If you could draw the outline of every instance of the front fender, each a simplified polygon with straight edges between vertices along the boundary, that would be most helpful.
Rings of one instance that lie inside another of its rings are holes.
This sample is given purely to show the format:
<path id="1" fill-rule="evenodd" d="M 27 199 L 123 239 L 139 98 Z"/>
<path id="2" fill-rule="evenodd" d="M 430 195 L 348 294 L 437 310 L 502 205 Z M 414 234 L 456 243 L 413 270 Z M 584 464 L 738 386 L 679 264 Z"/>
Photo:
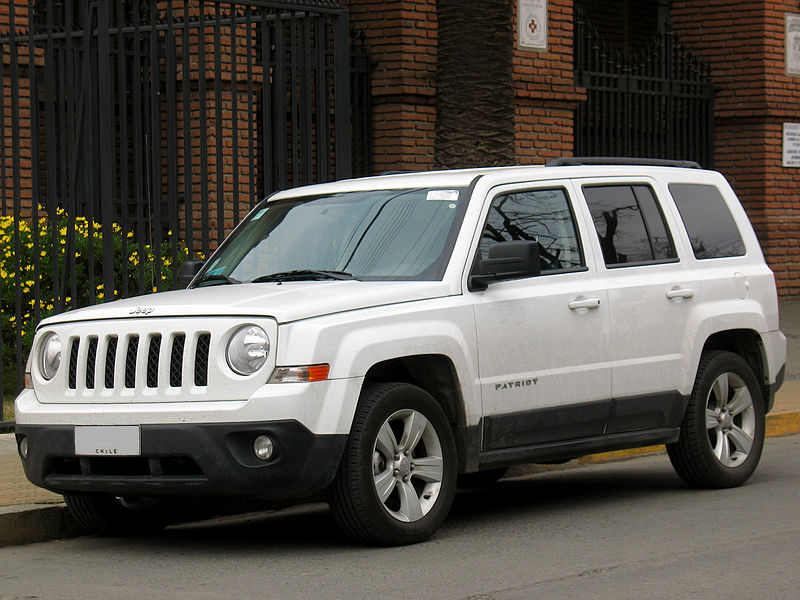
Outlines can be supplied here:
<path id="1" fill-rule="evenodd" d="M 434 354 L 447 356 L 454 366 L 464 404 L 467 425 L 476 424 L 480 417 L 480 398 L 476 391 L 477 367 L 477 345 L 473 309 L 458 296 L 356 311 L 290 323 L 280 327 L 277 350 L 278 366 L 285 366 L 326 363 L 331 366 L 329 379 L 363 378 L 372 366 L 380 362 L 403 357 Z M 354 414 L 357 397 L 344 400 L 341 410 Z"/>

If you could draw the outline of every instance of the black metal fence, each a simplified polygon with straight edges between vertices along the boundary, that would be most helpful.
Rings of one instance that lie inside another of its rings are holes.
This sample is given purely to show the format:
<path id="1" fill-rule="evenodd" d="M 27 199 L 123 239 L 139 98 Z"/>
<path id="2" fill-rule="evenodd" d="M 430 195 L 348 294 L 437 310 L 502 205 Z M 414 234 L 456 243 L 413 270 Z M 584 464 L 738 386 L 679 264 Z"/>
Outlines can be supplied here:
<path id="1" fill-rule="evenodd" d="M 348 14 L 337 3 L 325 0 L 299 0 L 295 2 L 180 0 L 31 0 L 25 13 L 9 8 L 9 27 L 0 27 L 0 275 L 2 290 L 0 399 L 16 392 L 22 386 L 25 354 L 36 323 L 45 316 L 91 303 L 171 288 L 180 262 L 191 255 L 207 256 L 257 200 L 276 189 L 370 173 L 369 60 L 350 36 Z"/>
<path id="2" fill-rule="evenodd" d="M 577 84 L 587 89 L 587 100 L 579 105 L 575 119 L 575 154 L 581 156 L 620 156 L 693 160 L 706 167 L 713 167 L 713 109 L 714 91 L 709 68 L 683 47 L 667 27 L 649 46 L 629 53 L 623 53 L 608 46 L 579 11 L 575 20 L 575 62 Z"/>

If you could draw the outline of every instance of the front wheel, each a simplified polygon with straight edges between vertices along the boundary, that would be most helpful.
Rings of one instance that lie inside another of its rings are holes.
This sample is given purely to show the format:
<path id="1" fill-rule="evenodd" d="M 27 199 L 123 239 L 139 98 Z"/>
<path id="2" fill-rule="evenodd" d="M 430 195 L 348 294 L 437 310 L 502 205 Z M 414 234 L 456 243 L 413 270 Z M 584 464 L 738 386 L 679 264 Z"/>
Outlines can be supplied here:
<path id="1" fill-rule="evenodd" d="M 750 366 L 738 355 L 723 351 L 704 353 L 699 366 L 694 387 L 682 426 L 679 441 L 667 446 L 668 455 L 678 475 L 691 486 L 705 488 L 723 488 L 741 485 L 752 475 L 760 459 L 765 436 L 765 416 L 760 386 Z"/>
<path id="2" fill-rule="evenodd" d="M 455 444 L 452 429 L 442 409 L 434 399 L 422 389 L 406 383 L 380 384 L 366 391 L 357 409 L 348 443 L 338 472 L 329 490 L 329 503 L 337 523 L 348 536 L 358 541 L 393 546 L 419 542 L 429 537 L 440 527 L 448 513 L 454 497 L 457 470 Z"/>

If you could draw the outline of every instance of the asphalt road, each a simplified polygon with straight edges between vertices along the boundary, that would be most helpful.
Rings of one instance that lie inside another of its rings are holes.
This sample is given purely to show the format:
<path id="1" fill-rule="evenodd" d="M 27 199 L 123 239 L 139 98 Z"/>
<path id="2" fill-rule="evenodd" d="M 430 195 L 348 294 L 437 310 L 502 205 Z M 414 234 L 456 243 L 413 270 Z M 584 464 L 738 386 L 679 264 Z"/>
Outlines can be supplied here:
<path id="1" fill-rule="evenodd" d="M 674 474 L 665 455 L 540 474 L 504 481 L 488 492 L 460 492 L 446 525 L 432 540 L 416 546 L 391 549 L 354 547 L 339 535 L 325 506 L 315 505 L 264 515 L 233 518 L 172 528 L 157 536 L 122 539 L 85 538 L 0 549 L 0 598 L 93 599 L 233 598 L 320 599 L 475 599 L 586 598 L 599 599 L 686 598 L 796 598 L 800 587 L 800 510 L 800 436 L 768 439 L 761 465 L 747 485 L 733 490 L 697 491 L 686 488 Z"/>

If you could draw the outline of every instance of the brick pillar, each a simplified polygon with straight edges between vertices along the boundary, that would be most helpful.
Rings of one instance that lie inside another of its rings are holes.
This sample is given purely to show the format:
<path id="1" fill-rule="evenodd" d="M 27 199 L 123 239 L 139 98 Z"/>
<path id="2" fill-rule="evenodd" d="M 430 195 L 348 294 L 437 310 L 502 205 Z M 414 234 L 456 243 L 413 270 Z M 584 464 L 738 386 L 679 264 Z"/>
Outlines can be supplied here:
<path id="1" fill-rule="evenodd" d="M 31 210 L 33 182 L 31 144 L 32 136 L 31 125 L 31 77 L 37 61 L 43 60 L 40 53 L 30 54 L 27 40 L 13 48 L 8 44 L 3 45 L 0 60 L 0 76 L 2 80 L 0 87 L 0 120 L 2 118 L 0 160 L 0 205 L 5 209 L 2 214 L 12 214 L 15 197 L 18 193 L 22 214 L 30 214 Z M 22 36 L 29 30 L 29 9 L 27 0 L 13 0 L 0 4 L 0 37 L 16 34 Z M 12 67 L 12 52 L 16 54 L 16 64 Z M 12 74 L 16 75 L 16 87 L 12 86 Z M 19 157 L 15 162 L 15 151 Z"/>
<path id="2" fill-rule="evenodd" d="M 350 0 L 344 3 L 350 10 L 351 27 L 355 30 L 364 32 L 368 51 L 374 68 L 372 82 L 373 167 L 376 174 L 388 170 L 423 170 L 432 168 L 435 130 L 435 90 L 437 38 L 436 0 L 392 0 L 381 2 L 366 0 Z"/>
<path id="3" fill-rule="evenodd" d="M 518 164 L 542 163 L 552 158 L 572 155 L 574 150 L 574 112 L 578 103 L 586 98 L 585 89 L 575 86 L 573 54 L 573 0 L 548 0 L 547 50 L 532 50 L 520 48 L 517 7 L 514 1 L 514 74 L 516 94 L 516 154 Z"/>
<path id="4" fill-rule="evenodd" d="M 796 244 L 800 237 L 800 168 L 783 168 L 782 163 L 782 127 L 785 122 L 800 123 L 800 76 L 787 75 L 785 61 L 785 17 L 787 13 L 800 14 L 797 2 L 757 0 L 710 0 L 703 2 L 672 1 L 672 22 L 680 40 L 711 65 L 713 82 L 718 89 L 715 102 L 715 166 L 729 178 L 753 221 L 769 264 L 775 272 L 781 296 L 800 297 L 800 247 Z"/>

